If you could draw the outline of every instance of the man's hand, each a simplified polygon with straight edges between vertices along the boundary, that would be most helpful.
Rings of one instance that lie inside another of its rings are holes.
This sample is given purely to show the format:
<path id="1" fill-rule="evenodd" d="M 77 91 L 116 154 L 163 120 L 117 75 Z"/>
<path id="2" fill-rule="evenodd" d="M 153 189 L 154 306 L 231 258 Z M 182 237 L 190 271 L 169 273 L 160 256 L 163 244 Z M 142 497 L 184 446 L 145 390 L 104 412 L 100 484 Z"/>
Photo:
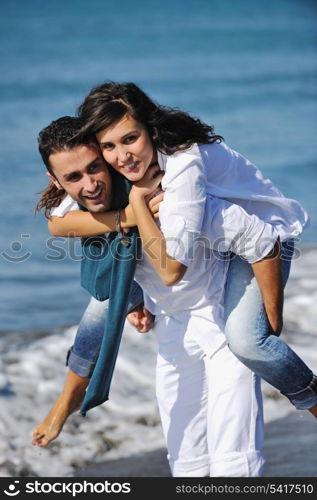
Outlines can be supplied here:
<path id="1" fill-rule="evenodd" d="M 145 333 L 152 329 L 154 325 L 155 317 L 152 313 L 145 308 L 143 304 L 139 304 L 141 305 L 135 307 L 127 316 L 127 318 L 130 324 L 135 327 L 136 330 L 141 333 Z"/>
<path id="2" fill-rule="evenodd" d="M 268 320 L 271 334 L 278 336 L 281 334 L 283 323 L 283 301 L 284 297 L 283 282 L 281 260 L 281 254 L 280 241 L 278 239 L 269 255 L 256 263 L 252 264 L 252 268 L 261 292 L 266 313 Z"/>
<path id="3" fill-rule="evenodd" d="M 273 314 L 267 313 L 267 315 L 269 326 L 269 333 L 278 337 L 279 337 L 282 331 L 283 327 L 283 321 L 280 314 L 278 317 L 275 312 L 271 313 Z"/>

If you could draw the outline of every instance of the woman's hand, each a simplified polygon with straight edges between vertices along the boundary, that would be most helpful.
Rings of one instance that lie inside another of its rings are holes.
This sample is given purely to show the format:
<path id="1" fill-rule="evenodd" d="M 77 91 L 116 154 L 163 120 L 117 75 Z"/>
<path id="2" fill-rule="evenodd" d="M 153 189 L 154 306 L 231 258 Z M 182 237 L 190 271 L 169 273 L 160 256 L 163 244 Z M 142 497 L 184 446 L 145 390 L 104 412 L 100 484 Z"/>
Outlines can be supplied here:
<path id="1" fill-rule="evenodd" d="M 149 195 L 145 197 L 145 200 L 154 218 L 155 219 L 159 219 L 159 211 L 160 205 L 164 198 L 164 192 L 162 191 L 158 188 L 157 191 L 157 195 L 156 193 Z"/>
<path id="2" fill-rule="evenodd" d="M 146 196 L 153 193 L 160 183 L 164 174 L 156 165 L 148 169 L 143 179 L 134 184 L 130 192 L 129 201 L 131 203 L 135 216 L 144 251 L 158 275 L 166 286 L 171 286 L 178 282 L 185 274 L 187 267 L 183 264 L 172 258 L 167 254 L 164 236 L 158 227 L 147 204 L 152 202 Z"/>
<path id="3" fill-rule="evenodd" d="M 156 166 L 149 167 L 145 174 L 143 178 L 135 183 L 132 187 L 130 194 L 130 198 L 136 196 L 145 198 L 148 195 L 153 193 L 154 191 L 160 184 L 164 174 L 164 172 L 160 170 L 159 165 L 154 165 Z"/>

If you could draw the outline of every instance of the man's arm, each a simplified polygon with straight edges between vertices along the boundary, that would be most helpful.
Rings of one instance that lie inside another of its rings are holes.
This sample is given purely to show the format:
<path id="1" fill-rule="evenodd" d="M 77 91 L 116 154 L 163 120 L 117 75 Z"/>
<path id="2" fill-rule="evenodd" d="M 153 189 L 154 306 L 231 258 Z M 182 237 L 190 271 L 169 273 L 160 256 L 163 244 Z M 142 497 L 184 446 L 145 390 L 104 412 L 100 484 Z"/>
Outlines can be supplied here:
<path id="1" fill-rule="evenodd" d="M 262 295 L 264 305 L 272 333 L 279 335 L 282 328 L 283 298 L 283 285 L 280 252 L 280 244 L 277 232 L 271 224 L 266 223 L 254 215 L 250 215 L 241 207 L 222 199 L 209 196 L 207 198 L 205 215 L 203 223 L 203 243 L 216 251 L 225 252 L 230 251 L 243 258 L 251 265 Z"/>
<path id="2" fill-rule="evenodd" d="M 88 237 L 116 231 L 115 211 L 111 211 L 99 213 L 86 212 L 81 210 L 73 209 L 62 215 L 54 215 L 54 209 L 48 223 L 48 229 L 53 236 L 62 237 Z M 123 230 L 136 226 L 136 220 L 131 205 L 120 210 L 120 225 Z M 158 218 L 159 205 L 163 198 L 161 194 L 154 198 L 149 205 L 150 211 L 155 218 Z"/>
<path id="3" fill-rule="evenodd" d="M 48 225 L 48 229 L 53 236 L 74 237 L 88 237 L 111 232 L 116 231 L 115 211 L 111 211 L 98 213 L 87 212 L 80 210 L 71 210 L 62 217 L 52 215 L 49 220 Z M 133 212 L 132 207 L 129 205 L 120 211 L 120 219 L 122 229 L 133 227 L 137 224 Z"/>
<path id="4" fill-rule="evenodd" d="M 275 244 L 272 250 L 268 256 L 252 265 L 252 268 L 261 292 L 265 309 L 272 334 L 279 336 L 282 330 L 283 324 L 283 309 L 284 295 L 281 259 L 280 250 L 280 241 L 278 240 Z"/>

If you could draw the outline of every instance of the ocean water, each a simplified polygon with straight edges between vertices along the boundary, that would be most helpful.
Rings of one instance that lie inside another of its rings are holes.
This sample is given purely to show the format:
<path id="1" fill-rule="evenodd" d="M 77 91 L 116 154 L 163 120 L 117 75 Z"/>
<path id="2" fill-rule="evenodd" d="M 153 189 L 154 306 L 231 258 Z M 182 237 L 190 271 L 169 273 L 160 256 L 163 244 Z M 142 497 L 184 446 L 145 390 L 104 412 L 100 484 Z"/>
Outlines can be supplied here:
<path id="1" fill-rule="evenodd" d="M 214 125 L 216 132 L 224 136 L 228 144 L 253 161 L 289 197 L 298 199 L 311 215 L 311 225 L 302 236 L 300 244 L 315 256 L 314 246 L 317 241 L 316 163 L 317 153 L 317 116 L 316 83 L 317 77 L 316 2 L 307 0 L 226 0 L 184 0 L 166 1 L 141 0 L 137 2 L 104 0 L 43 2 L 39 0 L 4 0 L 1 5 L 0 36 L 0 93 L 1 169 L 0 328 L 2 332 L 47 331 L 77 323 L 89 298 L 79 285 L 80 243 L 50 237 L 44 216 L 32 214 L 40 192 L 48 182 L 37 149 L 37 135 L 40 129 L 61 115 L 72 114 L 91 87 L 105 80 L 134 81 L 160 103 L 181 108 Z M 311 276 L 311 288 L 302 293 L 308 298 L 317 283 Z M 310 256 L 311 267 L 316 261 Z"/>

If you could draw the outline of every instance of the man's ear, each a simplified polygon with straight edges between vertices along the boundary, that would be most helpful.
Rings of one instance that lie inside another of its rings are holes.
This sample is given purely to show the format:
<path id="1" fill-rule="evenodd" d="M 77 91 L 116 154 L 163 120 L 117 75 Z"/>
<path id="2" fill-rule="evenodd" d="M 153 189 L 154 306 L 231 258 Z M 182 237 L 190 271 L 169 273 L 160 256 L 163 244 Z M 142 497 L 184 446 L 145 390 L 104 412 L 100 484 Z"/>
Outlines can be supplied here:
<path id="1" fill-rule="evenodd" d="M 58 189 L 63 189 L 59 182 L 58 181 L 53 175 L 48 172 L 46 173 L 49 178 L 54 184 Z"/>

